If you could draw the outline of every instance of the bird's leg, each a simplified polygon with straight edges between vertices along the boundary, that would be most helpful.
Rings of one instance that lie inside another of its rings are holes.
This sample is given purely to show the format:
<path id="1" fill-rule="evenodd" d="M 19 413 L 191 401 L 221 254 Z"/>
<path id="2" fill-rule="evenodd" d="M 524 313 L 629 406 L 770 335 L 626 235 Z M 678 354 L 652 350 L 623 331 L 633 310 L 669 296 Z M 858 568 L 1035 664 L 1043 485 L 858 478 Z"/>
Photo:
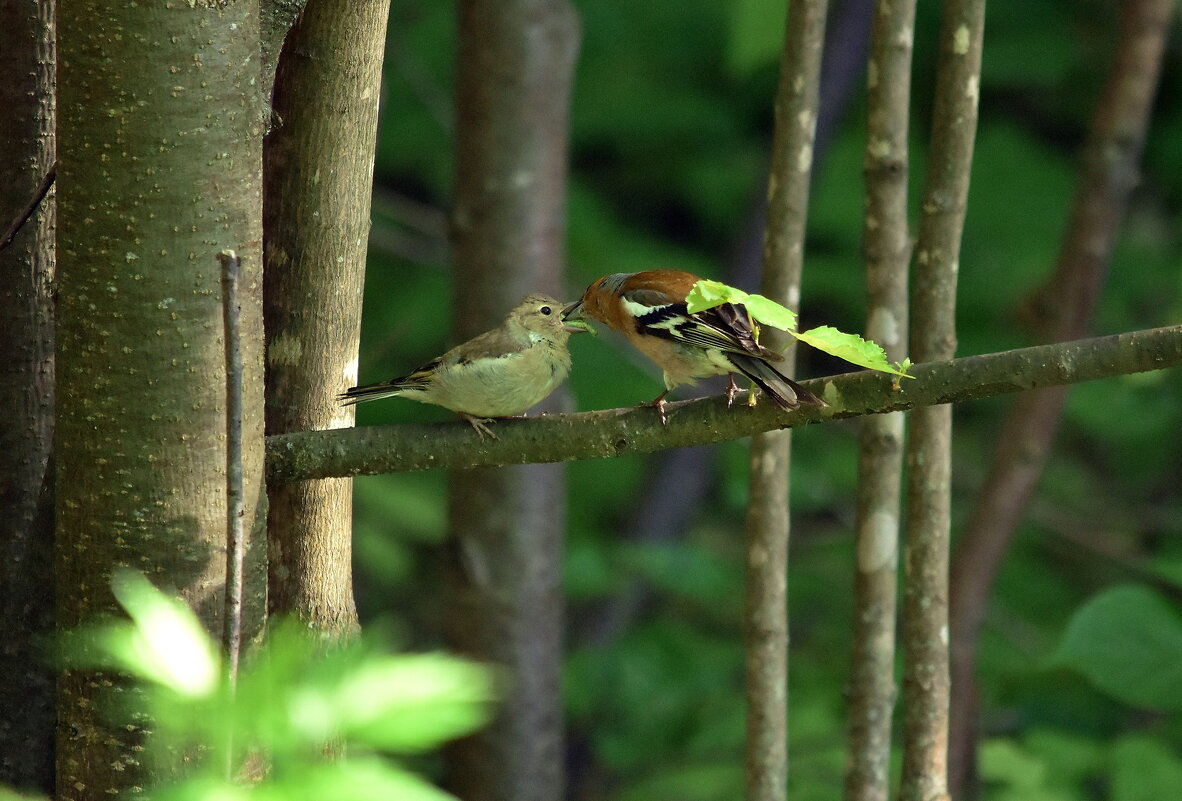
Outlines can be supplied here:
<path id="1" fill-rule="evenodd" d="M 664 399 L 670 390 L 667 390 L 659 395 L 654 399 L 644 405 L 653 406 L 657 411 L 660 419 L 663 426 L 667 425 L 667 419 L 665 410 L 666 404 Z"/>
<path id="2" fill-rule="evenodd" d="M 498 438 L 485 424 L 492 421 L 494 418 L 480 418 L 460 412 L 459 416 L 470 424 L 477 432 L 482 441 L 486 435 L 494 439 Z"/>
<path id="3" fill-rule="evenodd" d="M 727 400 L 727 409 L 731 408 L 735 396 L 741 391 L 734 381 L 734 375 L 728 373 L 728 385 L 725 392 Z"/>

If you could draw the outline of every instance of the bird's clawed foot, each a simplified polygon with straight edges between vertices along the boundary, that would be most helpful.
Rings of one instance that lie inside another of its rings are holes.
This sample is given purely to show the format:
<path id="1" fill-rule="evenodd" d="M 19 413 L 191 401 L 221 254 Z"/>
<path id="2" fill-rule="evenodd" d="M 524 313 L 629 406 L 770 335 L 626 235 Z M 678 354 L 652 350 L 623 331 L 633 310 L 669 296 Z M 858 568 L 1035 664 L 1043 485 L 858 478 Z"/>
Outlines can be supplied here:
<path id="1" fill-rule="evenodd" d="M 668 393 L 668 389 L 651 401 L 643 405 L 651 406 L 656 409 L 662 425 L 667 426 L 667 418 L 665 409 L 666 405 L 664 398 Z"/>
<path id="2" fill-rule="evenodd" d="M 486 436 L 496 439 L 496 435 L 485 424 L 493 421 L 494 418 L 481 418 L 463 413 L 459 413 L 461 418 L 468 422 L 477 432 L 481 440 L 484 440 Z"/>

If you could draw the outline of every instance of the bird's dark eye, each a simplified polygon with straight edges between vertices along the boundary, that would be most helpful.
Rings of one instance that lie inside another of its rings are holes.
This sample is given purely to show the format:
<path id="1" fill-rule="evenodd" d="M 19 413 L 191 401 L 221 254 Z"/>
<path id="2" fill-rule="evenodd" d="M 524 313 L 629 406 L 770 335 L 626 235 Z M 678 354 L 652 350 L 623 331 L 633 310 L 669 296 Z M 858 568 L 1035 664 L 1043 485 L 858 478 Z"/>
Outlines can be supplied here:
<path id="1" fill-rule="evenodd" d="M 541 315 L 547 316 L 551 315 L 553 311 L 552 307 L 545 305 L 540 308 Z"/>

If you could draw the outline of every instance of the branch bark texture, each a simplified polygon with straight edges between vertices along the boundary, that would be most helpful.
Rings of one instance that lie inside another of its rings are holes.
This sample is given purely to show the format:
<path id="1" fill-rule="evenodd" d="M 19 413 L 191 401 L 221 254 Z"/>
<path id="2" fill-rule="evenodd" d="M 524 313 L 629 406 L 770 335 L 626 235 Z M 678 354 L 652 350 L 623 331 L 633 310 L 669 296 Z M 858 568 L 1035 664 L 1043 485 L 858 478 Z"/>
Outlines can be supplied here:
<path id="1" fill-rule="evenodd" d="M 916 377 L 894 386 L 891 377 L 867 371 L 802 382 L 832 405 L 826 410 L 779 411 L 771 404 L 727 409 L 725 398 L 715 397 L 667 404 L 668 425 L 662 425 L 651 407 L 616 409 L 495 422 L 496 439 L 481 439 L 465 422 L 380 426 L 327 431 L 308 431 L 267 437 L 268 474 L 274 480 L 291 481 L 327 477 L 604 458 L 731 440 L 769 430 L 971 400 L 1182 365 L 1182 325 L 917 365 L 910 370 Z"/>
<path id="2" fill-rule="evenodd" d="M 787 566 L 790 519 L 788 500 L 790 461 L 790 430 L 762 432 L 753 437 L 750 453 L 750 484 L 746 522 L 745 602 L 746 732 L 746 798 L 750 801 L 783 801 L 787 784 L 787 687 L 788 651 Z M 762 293 L 790 308 L 798 309 L 815 135 L 819 109 L 819 84 L 828 0 L 798 0 L 789 5 L 774 111 L 775 121 L 768 192 L 767 224 L 764 240 Z M 769 348 L 782 348 L 790 337 L 770 328 L 765 334 Z M 788 376 L 793 373 L 794 349 L 789 350 L 781 367 Z"/>
<path id="3" fill-rule="evenodd" d="M 855 610 L 849 691 L 849 744 L 843 796 L 849 801 L 886 801 L 889 792 L 892 716 L 895 699 L 895 638 L 897 611 L 897 574 L 904 421 L 902 412 L 865 417 L 860 430 L 856 526 Z M 866 206 L 864 230 L 868 299 L 867 337 L 881 344 L 892 363 L 907 356 L 908 272 L 911 248 L 908 221 L 908 141 L 910 102 L 910 80 L 915 10 L 915 0 L 881 0 L 876 4 L 867 79 L 868 89 L 867 141 L 865 150 Z"/>
<path id="4" fill-rule="evenodd" d="M 346 0 L 309 0 L 282 53 L 274 93 L 274 109 L 280 123 L 265 140 L 265 275 L 264 284 L 267 349 L 267 433 L 351 426 L 355 407 L 340 407 L 335 394 L 355 384 L 378 112 L 388 1 L 359 3 Z M 323 631 L 343 635 L 353 633 L 358 625 L 353 593 L 351 553 L 352 481 L 332 479 L 322 481 L 278 484 L 268 486 L 269 611 L 297 616 Z"/>
<path id="5" fill-rule="evenodd" d="M 1055 270 L 1046 295 L 1054 300 L 1045 304 L 1052 322 L 1045 335 L 1050 342 L 1086 337 L 1107 273 L 1130 193 L 1138 181 L 1138 167 L 1148 127 L 1174 7 L 1174 0 L 1128 0 L 1124 4 L 1120 36 L 1106 82 L 1094 112 L 1083 156 L 1081 175 Z M 952 593 L 950 615 L 953 687 L 950 747 L 950 782 L 956 797 L 964 796 L 973 775 L 977 697 L 974 674 L 978 638 L 995 578 L 1043 472 L 1068 394 L 1065 385 L 1023 394 L 1016 401 L 998 436 L 998 449 L 950 564 Z"/>

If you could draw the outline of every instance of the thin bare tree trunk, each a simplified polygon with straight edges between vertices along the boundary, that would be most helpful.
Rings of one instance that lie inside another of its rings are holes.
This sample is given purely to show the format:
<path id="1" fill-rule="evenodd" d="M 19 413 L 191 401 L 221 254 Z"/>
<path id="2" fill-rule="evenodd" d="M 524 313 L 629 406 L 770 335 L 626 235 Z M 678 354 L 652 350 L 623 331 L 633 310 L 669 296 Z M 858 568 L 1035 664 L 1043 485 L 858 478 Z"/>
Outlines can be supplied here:
<path id="1" fill-rule="evenodd" d="M 55 253 L 56 203 L 51 193 L 17 233 L 12 245 L 0 254 L 0 353 L 4 354 L 0 376 L 0 408 L 6 412 L 0 428 L 0 610 L 0 631 L 7 632 L 0 643 L 0 710 L 0 784 L 48 794 L 53 791 L 54 679 L 39 650 L 38 640 L 51 635 L 53 626 L 53 522 L 50 456 L 53 436 L 54 352 L 52 288 Z M 55 161 L 55 2 L 23 0 L 0 4 L 0 109 L 0 164 L 6 165 L 5 191 L 0 194 L 0 229 L 8 228 L 38 192 Z"/>
<path id="2" fill-rule="evenodd" d="M 866 417 L 860 430 L 856 530 L 855 616 L 853 623 L 853 648 L 849 692 L 849 747 L 844 789 L 846 801 L 885 801 L 889 794 L 892 715 L 895 701 L 895 636 L 897 613 L 897 574 L 904 421 L 902 412 Z M 908 268 L 911 248 L 908 220 L 908 144 L 911 64 L 915 9 L 915 0 L 879 0 L 875 16 L 868 79 L 869 92 L 865 162 L 867 198 L 864 232 L 868 294 L 867 337 L 881 344 L 892 362 L 906 357 Z"/>
<path id="3" fill-rule="evenodd" d="M 66 630 L 117 610 L 109 585 L 111 570 L 124 564 L 143 571 L 156 583 L 178 590 L 214 638 L 221 632 L 226 557 L 225 359 L 218 251 L 232 248 L 244 259 L 241 298 L 245 377 L 244 464 L 247 510 L 253 510 L 262 490 L 261 139 L 267 113 L 258 83 L 258 6 L 248 1 L 225 6 L 145 5 L 75 2 L 59 9 L 59 253 L 57 322 L 56 517 L 57 623 Z M 128 793 L 183 768 L 179 765 L 147 764 L 141 745 L 151 732 L 136 721 L 117 722 L 99 713 L 123 687 L 88 671 L 68 670 L 58 683 L 57 798 L 86 800 Z M 247 578 L 247 635 L 262 625 L 263 545 L 255 542 Z"/>
<path id="4" fill-rule="evenodd" d="M 790 460 L 790 431 L 775 431 L 753 436 L 750 453 L 750 485 L 746 524 L 746 609 L 745 616 L 747 728 L 745 797 L 750 801 L 779 801 L 785 798 L 787 779 L 787 672 L 788 668 L 787 567 L 789 527 L 788 489 Z M 767 223 L 764 240 L 762 293 L 792 309 L 798 308 L 814 141 L 819 110 L 819 84 L 828 0 L 800 0 L 789 5 L 777 93 L 774 104 L 775 120 L 769 181 Z M 790 343 L 789 335 L 770 329 L 764 333 L 768 347 L 779 348 Z M 789 349 L 781 369 L 791 377 L 794 352 Z"/>
<path id="5" fill-rule="evenodd" d="M 904 801 L 938 801 L 947 797 L 947 745 L 949 693 L 948 611 L 948 564 L 950 519 L 952 408 L 942 405 L 914 410 L 906 453 L 907 468 L 906 573 L 903 638 L 906 657 L 903 684 L 904 714 L 904 748 L 900 798 Z M 939 38 L 940 53 L 929 158 L 918 238 L 912 297 L 911 357 L 917 362 L 951 359 L 956 349 L 955 300 L 959 254 L 975 139 L 985 0 L 945 0 Z"/>
<path id="6" fill-rule="evenodd" d="M 562 292 L 569 103 L 579 29 L 576 13 L 567 0 L 460 0 L 459 7 L 457 82 L 457 180 L 453 222 L 456 268 L 454 331 L 458 342 L 494 326 L 528 291 Z M 564 796 L 563 741 L 560 686 L 563 616 L 561 569 L 565 515 L 565 471 L 557 466 L 531 466 L 460 471 L 449 476 L 449 538 L 445 568 L 445 637 L 451 648 L 506 667 L 508 692 L 492 725 L 452 746 L 446 752 L 449 787 L 467 801 L 556 801 Z M 546 402 L 551 411 L 561 402 L 561 394 Z"/>
<path id="7" fill-rule="evenodd" d="M 274 95 L 277 126 L 265 140 L 265 308 L 267 347 L 267 433 L 350 427 L 354 407 L 341 407 L 335 395 L 355 383 L 382 64 L 389 1 L 356 3 L 349 0 L 309 0 L 281 56 Z M 273 482 L 268 486 L 269 611 L 298 616 L 321 630 L 346 635 L 358 626 L 351 579 L 351 479 L 328 479 L 319 481 Z"/>
<path id="8" fill-rule="evenodd" d="M 1118 47 L 1102 94 L 1097 103 L 1085 148 L 1081 175 L 1054 275 L 1045 294 L 1054 301 L 1044 304 L 1050 318 L 1044 339 L 1053 343 L 1086 336 L 1102 288 L 1129 197 L 1139 178 L 1138 168 L 1175 3 L 1171 0 L 1125 0 Z M 974 674 L 978 637 L 996 575 L 1042 474 L 1066 400 L 1066 386 L 1026 393 L 1018 397 L 1000 432 L 998 450 L 951 561 L 952 704 L 950 747 L 950 782 L 956 797 L 974 796 L 977 697 Z"/>

